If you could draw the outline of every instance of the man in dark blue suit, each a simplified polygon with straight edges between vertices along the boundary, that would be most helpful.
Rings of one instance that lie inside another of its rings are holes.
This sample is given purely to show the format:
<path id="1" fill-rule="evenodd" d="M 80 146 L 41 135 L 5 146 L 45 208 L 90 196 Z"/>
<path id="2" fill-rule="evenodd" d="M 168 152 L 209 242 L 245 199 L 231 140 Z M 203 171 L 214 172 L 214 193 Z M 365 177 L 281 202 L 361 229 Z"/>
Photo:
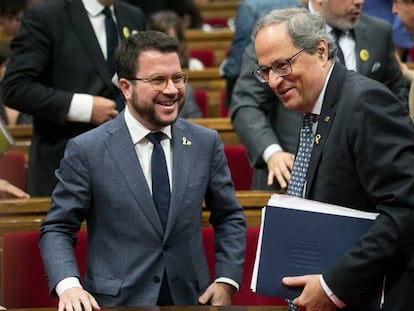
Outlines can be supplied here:
<path id="1" fill-rule="evenodd" d="M 62 157 L 67 140 L 115 117 L 124 106 L 122 97 L 117 86 L 116 76 L 107 67 L 108 56 L 104 9 L 108 7 L 116 26 L 115 35 L 118 42 L 136 31 L 145 29 L 145 17 L 139 9 L 125 3 L 114 0 L 54 0 L 41 3 L 30 8 L 26 12 L 18 35 L 12 43 L 12 54 L 2 85 L 2 93 L 3 101 L 6 105 L 23 112 L 33 115 L 33 133 L 28 166 L 27 190 L 31 196 L 50 196 L 56 184 L 54 173 Z"/>
<path id="2" fill-rule="evenodd" d="M 332 36 L 327 32 L 323 18 L 319 15 L 310 13 L 302 9 L 273 11 L 260 20 L 255 31 L 255 48 L 259 66 L 255 72 L 256 77 L 271 88 L 286 108 L 303 114 L 312 113 L 320 117 L 312 129 L 313 145 L 303 191 L 299 195 L 315 200 L 361 210 L 378 212 L 379 216 L 372 227 L 351 249 L 320 275 L 309 275 L 283 278 L 284 284 L 291 286 L 304 286 L 301 295 L 294 300 L 294 304 L 308 311 L 327 311 L 345 307 L 349 310 L 379 310 L 382 303 L 382 310 L 407 310 L 412 308 L 411 294 L 414 290 L 414 168 L 414 129 L 407 110 L 390 90 L 380 83 L 347 69 L 336 61 L 336 46 Z M 382 299 L 374 300 L 374 296 L 383 288 Z M 296 170 L 296 161 L 292 173 Z"/>
<path id="3" fill-rule="evenodd" d="M 258 190 L 276 189 L 285 188 L 292 168 L 293 156 L 296 151 L 301 118 L 296 112 L 286 110 L 266 85 L 258 85 L 251 73 L 258 64 L 253 45 L 247 46 L 243 59 L 241 73 L 236 83 L 232 97 L 230 112 L 232 124 L 242 143 L 246 146 L 251 165 L 255 168 L 253 180 L 253 189 Z M 333 26 L 345 31 L 339 40 L 345 53 L 344 58 L 346 67 L 385 84 L 401 101 L 402 105 L 408 107 L 408 96 L 409 84 L 403 76 L 394 57 L 394 48 L 392 40 L 392 27 L 384 21 L 360 13 L 363 1 L 339 0 L 308 0 L 308 9 L 313 13 L 318 11 L 327 21 L 327 28 L 330 32 Z"/>

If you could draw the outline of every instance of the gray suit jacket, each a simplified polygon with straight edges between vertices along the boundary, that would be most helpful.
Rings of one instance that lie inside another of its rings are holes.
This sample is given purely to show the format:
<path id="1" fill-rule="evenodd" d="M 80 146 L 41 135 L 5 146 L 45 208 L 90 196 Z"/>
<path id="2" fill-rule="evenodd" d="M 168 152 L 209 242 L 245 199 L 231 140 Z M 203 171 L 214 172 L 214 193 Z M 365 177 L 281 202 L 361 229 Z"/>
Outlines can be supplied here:
<path id="1" fill-rule="evenodd" d="M 260 84 L 254 77 L 252 73 L 258 66 L 253 42 L 251 42 L 246 49 L 244 54 L 241 72 L 234 89 L 230 109 L 232 124 L 242 143 L 246 146 L 250 163 L 255 168 L 252 189 L 267 190 L 267 165 L 262 158 L 263 151 L 271 144 L 278 144 L 287 152 L 296 153 L 299 132 L 301 125 L 301 114 L 287 110 L 267 85 Z M 392 27 L 382 20 L 362 14 L 355 27 L 355 44 L 358 72 L 366 76 L 384 83 L 400 100 L 403 106 L 408 108 L 408 96 L 409 84 L 403 76 L 393 55 L 394 49 L 392 38 Z M 275 185 L 272 189 L 278 189 L 279 185 Z"/>
<path id="2" fill-rule="evenodd" d="M 245 250 L 245 221 L 243 212 L 236 199 L 221 142 L 217 132 L 201 127 L 180 119 L 172 126 L 173 138 L 171 142 L 173 161 L 172 191 L 168 222 L 164 234 L 151 194 L 140 165 L 122 113 L 115 119 L 68 142 L 64 158 L 56 175 L 58 183 L 52 197 L 52 206 L 41 228 L 40 246 L 51 292 L 59 281 L 68 276 L 79 276 L 72 248 L 75 242 L 74 236 L 83 221 L 87 220 L 88 238 L 87 268 L 84 286 L 97 300 L 99 304 L 109 306 L 156 305 L 162 274 L 166 270 L 173 300 L 176 305 L 196 305 L 198 297 L 210 283 L 210 276 L 202 244 L 201 208 L 204 200 L 211 213 L 210 221 L 215 230 L 216 238 L 216 257 L 215 276 L 228 277 L 240 283 Z M 183 144 L 184 138 L 192 144 Z"/>

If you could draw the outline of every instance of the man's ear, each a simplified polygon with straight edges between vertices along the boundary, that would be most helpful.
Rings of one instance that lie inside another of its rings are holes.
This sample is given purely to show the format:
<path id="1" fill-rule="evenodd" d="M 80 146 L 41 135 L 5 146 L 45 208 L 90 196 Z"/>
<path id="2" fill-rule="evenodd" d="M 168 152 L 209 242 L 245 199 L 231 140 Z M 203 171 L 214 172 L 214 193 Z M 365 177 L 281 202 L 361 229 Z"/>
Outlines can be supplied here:
<path id="1" fill-rule="evenodd" d="M 124 78 L 120 78 L 118 84 L 119 88 L 123 95 L 126 100 L 128 100 L 130 97 L 131 99 L 132 87 L 133 87 L 132 83 L 128 80 Z"/>

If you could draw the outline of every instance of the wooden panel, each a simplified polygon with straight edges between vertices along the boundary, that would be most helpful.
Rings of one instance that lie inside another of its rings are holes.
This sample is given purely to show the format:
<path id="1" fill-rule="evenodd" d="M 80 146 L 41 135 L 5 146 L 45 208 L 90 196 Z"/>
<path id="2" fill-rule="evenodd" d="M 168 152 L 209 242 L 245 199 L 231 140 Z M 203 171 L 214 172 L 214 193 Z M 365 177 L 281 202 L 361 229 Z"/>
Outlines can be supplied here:
<path id="1" fill-rule="evenodd" d="M 9 148 L 8 151 L 22 153 L 24 156 L 27 162 L 29 155 L 29 150 L 31 142 L 32 132 L 32 126 L 30 125 L 15 125 L 13 126 L 8 126 L 7 128 L 10 133 L 15 141 L 14 145 Z"/>
<path id="2" fill-rule="evenodd" d="M 218 67 L 213 67 L 211 68 L 205 68 L 204 70 L 196 71 L 185 70 L 185 72 L 189 78 L 188 83 L 195 89 L 201 89 L 207 91 L 209 107 L 209 117 L 215 118 L 219 116 L 219 110 L 221 97 L 221 93 L 225 91 L 226 84 L 226 80 L 220 76 Z"/>
<path id="3" fill-rule="evenodd" d="M 217 68 L 226 57 L 229 49 L 231 45 L 233 38 L 233 32 L 229 29 L 215 29 L 211 31 L 205 31 L 197 29 L 193 30 L 185 30 L 185 39 L 187 43 L 187 50 L 196 49 L 211 49 L 214 51 L 215 59 L 215 64 Z"/>
<path id="4" fill-rule="evenodd" d="M 229 118 L 202 118 L 200 119 L 189 119 L 190 121 L 203 126 L 217 130 L 222 140 L 225 145 L 241 145 L 240 141 L 233 129 Z M 29 156 L 29 150 L 31 139 L 32 130 L 31 126 L 24 125 L 22 126 L 15 126 L 10 128 L 10 132 L 15 140 L 15 145 L 8 150 L 21 153 L 25 156 L 26 164 Z M 0 201 L 0 205 L 3 205 L 4 202 Z M 219 101 L 219 97 L 215 100 Z"/>
<path id="5" fill-rule="evenodd" d="M 209 2 L 197 3 L 197 6 L 199 9 L 203 18 L 212 18 L 223 17 L 228 18 L 235 17 L 237 8 L 240 2 L 239 0 L 236 1 L 232 0 L 230 1 L 221 1 Z"/>
<path id="6" fill-rule="evenodd" d="M 231 123 L 229 118 L 202 118 L 200 119 L 188 119 L 192 122 L 218 131 L 224 145 L 228 146 L 235 145 L 241 145 L 240 141 L 238 137 L 234 131 Z"/>
<path id="7" fill-rule="evenodd" d="M 26 231 L 39 230 L 40 225 L 45 217 L 50 206 L 50 197 L 44 197 L 40 198 L 20 199 L 5 199 L 0 201 L 0 238 L 6 232 Z M 248 226 L 260 226 L 261 209 L 267 202 L 273 192 L 251 191 L 237 191 L 236 196 L 238 201 L 243 208 L 245 213 Z M 209 211 L 203 209 L 203 225 L 208 226 L 209 225 L 208 221 Z"/>

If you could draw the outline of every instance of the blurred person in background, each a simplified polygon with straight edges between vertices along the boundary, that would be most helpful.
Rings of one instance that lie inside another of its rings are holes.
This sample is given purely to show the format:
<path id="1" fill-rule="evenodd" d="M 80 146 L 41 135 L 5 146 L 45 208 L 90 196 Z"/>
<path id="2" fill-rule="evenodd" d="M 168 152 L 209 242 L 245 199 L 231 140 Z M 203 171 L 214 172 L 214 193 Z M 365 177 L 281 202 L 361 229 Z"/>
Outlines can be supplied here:
<path id="1" fill-rule="evenodd" d="M 226 107 L 230 106 L 232 92 L 233 92 L 234 85 L 240 73 L 243 52 L 251 40 L 252 31 L 258 19 L 265 14 L 274 9 L 279 9 L 297 6 L 301 5 L 299 0 L 281 0 L 277 1 L 273 0 L 242 0 L 238 6 L 234 23 L 234 34 L 228 56 L 223 62 L 220 67 L 220 75 L 226 79 Z"/>
<path id="2" fill-rule="evenodd" d="M 0 97 L 0 114 L 2 121 L 5 125 L 30 124 L 32 124 L 32 119 L 31 115 L 23 113 L 11 108 L 4 105 Z M 0 43 L 0 86 L 5 73 L 11 52 L 10 47 L 10 43 Z"/>
<path id="3" fill-rule="evenodd" d="M 398 15 L 393 14 L 392 9 L 393 4 L 392 0 L 365 0 L 362 9 L 363 13 L 383 19 L 387 21 L 392 25 L 393 33 L 393 39 L 396 50 L 399 56 L 402 60 L 406 61 L 408 56 L 408 52 L 413 46 L 412 34 L 406 29 Z"/>
<path id="4" fill-rule="evenodd" d="M 204 69 L 203 63 L 198 59 L 189 57 L 182 23 L 179 16 L 174 11 L 168 10 L 163 10 L 154 13 L 148 18 L 147 29 L 162 32 L 178 40 L 180 47 L 180 57 L 181 65 L 184 69 L 195 70 L 200 70 Z M 184 105 L 179 114 L 180 117 L 185 118 L 202 118 L 202 113 L 196 101 L 193 88 L 188 84 L 186 84 L 185 89 L 186 89 L 186 93 Z"/>
<path id="5" fill-rule="evenodd" d="M 0 0 L 0 42 L 10 42 L 17 34 L 20 28 L 21 22 L 27 7 L 26 0 Z"/>

